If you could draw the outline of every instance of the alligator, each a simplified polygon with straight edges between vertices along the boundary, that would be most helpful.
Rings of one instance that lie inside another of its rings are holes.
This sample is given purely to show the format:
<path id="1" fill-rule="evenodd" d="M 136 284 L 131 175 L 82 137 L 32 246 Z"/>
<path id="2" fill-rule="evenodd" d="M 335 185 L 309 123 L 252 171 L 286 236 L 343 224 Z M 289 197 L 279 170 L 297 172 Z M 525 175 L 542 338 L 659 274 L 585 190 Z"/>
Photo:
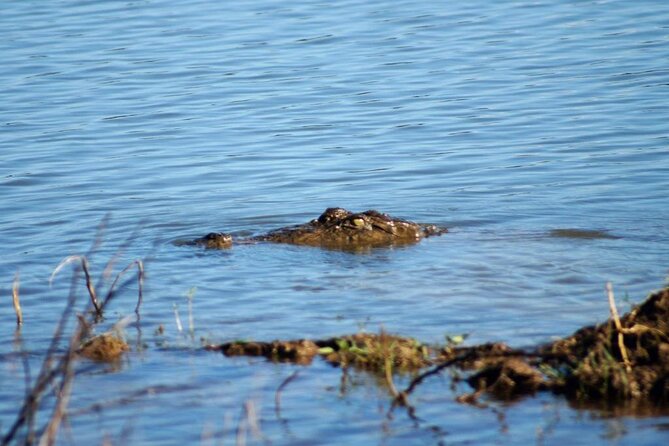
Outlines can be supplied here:
<path id="1" fill-rule="evenodd" d="M 370 248 L 412 244 L 430 236 L 440 235 L 447 232 L 447 229 L 433 225 L 420 224 L 397 218 L 372 210 L 356 213 L 340 208 L 328 208 L 316 219 L 304 224 L 276 229 L 265 234 L 234 241 L 237 243 L 269 242 L 311 246 L 339 250 L 358 250 Z M 200 238 L 180 244 L 196 245 L 212 249 L 225 249 L 233 246 L 233 238 L 230 233 L 212 232 Z"/>

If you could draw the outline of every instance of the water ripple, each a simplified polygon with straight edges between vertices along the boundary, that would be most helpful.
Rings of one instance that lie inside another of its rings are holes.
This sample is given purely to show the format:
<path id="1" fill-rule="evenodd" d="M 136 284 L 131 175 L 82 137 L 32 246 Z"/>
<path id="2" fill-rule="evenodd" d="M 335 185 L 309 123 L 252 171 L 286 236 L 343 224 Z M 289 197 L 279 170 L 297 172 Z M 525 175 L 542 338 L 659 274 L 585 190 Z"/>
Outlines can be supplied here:
<path id="1" fill-rule="evenodd" d="M 445 333 L 470 333 L 475 341 L 506 340 L 518 346 L 541 342 L 608 316 L 601 285 L 609 279 L 634 302 L 663 282 L 669 245 L 669 140 L 667 3 L 658 1 L 552 2 L 471 2 L 444 4 L 387 1 L 318 3 L 185 1 L 91 2 L 66 0 L 51 2 L 3 2 L 0 7 L 2 65 L 0 71 L 0 228 L 3 238 L 0 274 L 8 284 L 18 268 L 25 284 L 26 311 L 33 319 L 23 332 L 31 352 L 45 346 L 51 332 L 56 292 L 43 284 L 63 256 L 86 251 L 104 214 L 113 214 L 98 259 L 110 254 L 138 226 L 142 234 L 126 254 L 130 259 L 152 253 L 143 329 L 172 324 L 172 303 L 182 305 L 188 288 L 198 287 L 195 303 L 198 328 L 219 339 L 321 336 L 379 326 L 439 342 Z M 315 218 L 326 206 L 379 209 L 401 217 L 448 226 L 451 233 L 407 249 L 381 250 L 362 255 L 271 245 L 245 245 L 217 253 L 174 247 L 171 241 L 221 229 L 242 237 Z M 210 376 L 252 390 L 247 364 L 150 349 L 145 358 L 130 361 L 121 378 L 143 389 L 147 376 L 183 377 L 192 411 L 176 416 L 167 410 L 178 396 L 132 406 L 147 443 L 172 438 L 199 440 L 207 413 L 239 412 L 241 395 L 219 394 L 218 404 L 199 394 L 211 390 Z M 294 403 L 302 419 L 293 426 L 306 445 L 326 441 L 323 432 L 334 430 L 340 443 L 369 443 L 379 440 L 368 400 L 353 392 L 344 410 L 337 394 Z M 441 400 L 425 412 L 454 438 L 474 444 L 500 438 L 493 424 L 449 424 L 463 409 Z M 602 420 L 562 417 L 560 434 L 601 443 Z M 433 435 L 396 419 L 384 442 L 402 444 L 434 442 Z M 530 414 L 508 438 L 509 443 L 536 442 L 534 420 L 543 413 L 537 402 L 513 410 Z M 611 232 L 619 239 L 573 239 L 548 236 L 560 228 Z M 118 375 L 81 376 L 83 390 L 118 385 Z M 104 426 L 90 430 L 72 427 L 80 443 L 99 443 Z M 258 371 L 275 389 L 283 367 L 258 366 Z M 0 401 L 17 401 L 23 390 L 0 385 Z M 304 372 L 305 391 L 321 395 L 322 386 Z M 0 424 L 6 425 L 15 405 L 0 403 Z M 321 423 L 324 416 L 351 428 L 345 433 Z M 264 428 L 278 442 L 281 427 L 268 420 Z M 15 373 L 4 369 L 0 382 L 16 382 Z M 641 432 L 643 421 L 629 420 L 629 432 Z M 79 426 L 100 426 L 101 418 L 83 420 Z M 0 335 L 1 345 L 12 346 L 9 331 Z M 0 305 L 0 316 L 10 318 L 11 309 Z M 123 418 L 123 411 L 109 411 L 111 420 Z"/>

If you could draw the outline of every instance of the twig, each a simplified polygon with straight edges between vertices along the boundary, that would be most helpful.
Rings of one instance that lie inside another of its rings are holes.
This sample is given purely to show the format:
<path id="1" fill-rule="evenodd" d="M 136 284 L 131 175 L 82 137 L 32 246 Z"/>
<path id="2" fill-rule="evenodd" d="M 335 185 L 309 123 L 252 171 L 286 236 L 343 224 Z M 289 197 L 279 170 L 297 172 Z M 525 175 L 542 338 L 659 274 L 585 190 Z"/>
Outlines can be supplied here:
<path id="1" fill-rule="evenodd" d="M 76 349 L 80 342 L 82 337 L 82 333 L 88 328 L 81 323 L 75 331 L 70 340 L 67 353 L 61 361 L 57 369 L 62 375 L 61 382 L 57 394 L 57 398 L 54 410 L 49 422 L 40 439 L 39 446 L 51 446 L 55 443 L 58 430 L 66 415 L 66 411 L 70 398 L 74 374 L 73 361 L 76 353 Z"/>
<path id="2" fill-rule="evenodd" d="M 138 268 L 138 299 L 137 304 L 135 309 L 135 313 L 139 316 L 139 310 L 141 305 L 143 301 L 143 293 L 144 271 L 144 263 L 140 260 L 135 260 Z"/>
<path id="3" fill-rule="evenodd" d="M 86 257 L 78 255 L 74 255 L 65 258 L 54 270 L 50 278 L 49 283 L 51 284 L 54 278 L 61 269 L 66 265 L 73 262 L 79 261 L 84 272 L 86 281 L 86 285 L 93 305 L 98 315 L 102 315 L 102 311 L 97 301 L 95 289 L 92 283 L 90 274 L 88 261 Z"/>
<path id="4" fill-rule="evenodd" d="M 56 437 L 61 424 L 65 421 L 67 414 L 67 407 L 69 403 L 74 375 L 73 365 L 77 350 L 84 336 L 90 329 L 91 324 L 82 315 L 77 315 L 79 323 L 69 341 L 66 353 L 60 360 L 56 366 L 50 368 L 45 375 L 38 377 L 37 383 L 28 397 L 32 404 L 28 406 L 30 411 L 26 418 L 31 421 L 38 405 L 39 398 L 48 384 L 54 381 L 60 376 L 60 382 L 56 395 L 56 403 L 52 414 L 39 440 L 39 446 L 52 446 L 56 441 Z M 112 330 L 120 330 L 130 321 L 130 317 L 125 317 L 115 324 Z M 69 309 L 74 303 L 72 297 L 64 313 L 69 315 Z M 99 308 L 102 310 L 107 301 Z M 32 435 L 33 430 L 29 429 L 29 434 Z M 59 331 L 58 338 L 63 334 Z M 71 295 L 75 293 L 73 287 Z"/>
<path id="5" fill-rule="evenodd" d="M 63 359 L 62 358 L 56 366 L 52 365 L 59 344 L 63 336 L 63 332 L 73 310 L 76 299 L 76 286 L 78 274 L 75 273 L 72 278 L 68 300 L 58 322 L 50 344 L 34 384 L 27 394 L 14 422 L 1 440 L 0 445 L 6 446 L 10 444 L 21 427 L 27 424 L 26 444 L 32 444 L 34 436 L 34 425 L 35 415 L 38 408 L 40 400 L 48 386 L 60 375 L 63 369 L 62 366 Z M 58 266 L 62 268 L 62 264 Z"/>
<path id="6" fill-rule="evenodd" d="M 22 311 L 20 304 L 19 295 L 19 273 L 17 270 L 15 277 L 12 288 L 13 304 L 16 315 L 17 323 L 18 327 L 23 324 L 23 320 Z"/>
<path id="7" fill-rule="evenodd" d="M 138 299 L 137 304 L 135 309 L 135 313 L 139 314 L 139 309 L 143 301 L 143 292 L 144 270 L 144 266 L 142 260 L 137 259 L 130 263 L 122 270 L 118 273 L 111 285 L 106 295 L 102 305 L 104 308 L 113 297 L 116 285 L 124 274 L 131 268 L 136 265 L 138 269 Z"/>
<path id="8" fill-rule="evenodd" d="M 299 374 L 299 370 L 296 370 L 290 375 L 280 384 L 275 393 L 275 411 L 277 418 L 281 419 L 281 393 L 288 384 L 295 379 L 296 379 Z"/>
<path id="9" fill-rule="evenodd" d="M 388 412 L 389 418 L 394 409 L 399 406 L 406 406 L 410 417 L 415 420 L 415 410 L 408 402 L 409 395 L 426 379 L 431 376 L 439 374 L 443 370 L 456 364 L 476 358 L 486 354 L 478 351 L 474 348 L 469 348 L 454 357 L 441 363 L 437 364 L 432 368 L 415 377 L 409 384 L 406 389 L 398 393 L 395 397 Z M 553 354 L 545 354 L 537 351 L 533 352 L 528 352 L 521 350 L 510 350 L 508 351 L 495 353 L 494 356 L 505 357 L 528 356 L 544 358 L 551 357 Z"/>
<path id="10" fill-rule="evenodd" d="M 76 316 L 79 323 L 80 323 L 81 329 L 81 337 L 82 339 L 87 337 L 91 330 L 93 323 L 89 323 L 86 319 L 84 315 L 80 314 L 77 314 Z"/>
<path id="11" fill-rule="evenodd" d="M 439 374 L 442 370 L 462 361 L 474 358 L 477 354 L 477 352 L 473 350 L 469 350 L 451 359 L 437 365 L 431 369 L 424 372 L 414 378 L 406 389 L 396 395 L 391 406 L 390 411 L 391 411 L 398 406 L 408 406 L 408 397 L 420 383 L 427 378 L 433 375 Z"/>
<path id="12" fill-rule="evenodd" d="M 114 266 L 116 262 L 123 254 L 126 250 L 133 242 L 138 236 L 142 226 L 142 221 L 140 223 L 118 248 L 116 252 L 110 258 L 106 264 L 100 277 L 97 284 L 96 288 L 99 289 L 104 281 L 108 280 L 112 273 Z M 106 218 L 110 217 L 107 214 Z"/>
<path id="13" fill-rule="evenodd" d="M 75 268 L 71 279 L 70 292 L 65 306 L 59 319 L 39 372 L 31 386 L 29 363 L 24 355 L 24 367 L 26 378 L 26 395 L 14 421 L 0 439 L 1 446 L 13 444 L 20 429 L 26 429 L 23 443 L 29 445 L 34 444 L 37 436 L 41 445 L 49 446 L 55 443 L 59 428 L 67 421 L 67 408 L 70 398 L 74 376 L 74 362 L 77 350 L 82 340 L 92 325 L 99 321 L 102 311 L 109 302 L 109 297 L 99 304 L 91 278 L 88 259 L 102 240 L 101 236 L 107 221 L 106 218 L 100 225 L 94 242 L 87 255 L 68 256 L 55 268 L 49 280 L 50 285 L 58 273 L 69 263 L 80 262 L 80 268 Z M 84 316 L 78 316 L 80 322 L 70 337 L 64 353 L 59 347 L 63 341 L 65 329 L 74 311 L 77 285 L 80 278 L 79 273 L 83 269 L 91 303 L 97 312 L 95 320 L 88 321 L 89 312 Z M 40 409 L 40 403 L 50 388 L 54 388 L 56 396 L 51 417 L 39 432 L 35 429 L 36 414 Z M 137 313 L 142 302 L 144 270 L 142 261 L 136 260 L 123 271 L 124 272 L 135 264 L 138 268 L 139 296 L 136 311 Z M 17 273 L 13 287 L 13 296 L 18 325 L 22 322 L 19 299 L 19 278 Z M 117 329 L 130 321 L 125 317 L 113 328 Z"/>

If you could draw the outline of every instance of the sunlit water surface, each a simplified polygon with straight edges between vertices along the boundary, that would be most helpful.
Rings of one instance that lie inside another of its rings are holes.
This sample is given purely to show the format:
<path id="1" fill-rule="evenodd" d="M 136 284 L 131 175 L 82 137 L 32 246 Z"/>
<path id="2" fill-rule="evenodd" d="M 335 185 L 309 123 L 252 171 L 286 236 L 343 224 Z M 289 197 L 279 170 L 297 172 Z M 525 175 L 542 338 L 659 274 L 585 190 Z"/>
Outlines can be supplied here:
<path id="1" fill-rule="evenodd" d="M 15 352 L 28 352 L 34 377 L 68 294 L 70 268 L 63 269 L 49 287 L 49 276 L 63 257 L 87 252 L 105 215 L 111 216 L 90 264 L 96 277 L 128 237 L 137 234 L 118 259 L 116 271 L 135 258 L 146 258 L 146 285 L 140 325 L 132 323 L 125 332 L 134 350 L 118 367 L 80 363 L 61 443 L 100 444 L 105 437 L 136 444 L 241 444 L 245 404 L 254 406 L 262 436 L 248 432 L 247 444 L 618 444 L 655 445 L 666 441 L 669 418 L 609 418 L 600 412 L 571 409 L 565 400 L 548 395 L 482 409 L 457 404 L 448 376 L 429 380 L 413 397 L 420 421 L 414 424 L 402 410 L 387 418 L 389 395 L 368 376 L 352 374 L 342 385 L 341 371 L 319 362 L 308 368 L 226 357 L 197 349 L 201 341 L 319 337 L 382 328 L 430 342 L 442 342 L 445 335 L 468 334 L 471 342 L 504 341 L 519 347 L 544 342 L 609 317 L 603 284 L 611 279 L 622 311 L 665 283 L 669 245 L 669 3 L 663 1 L 407 2 L 234 2 L 2 1 L 0 5 L 0 286 L 4 302 L 0 307 L 0 425 L 3 432 L 12 422 L 24 395 L 24 370 Z M 309 220 L 329 206 L 380 210 L 400 217 L 447 226 L 451 233 L 412 246 L 357 254 L 283 245 L 239 245 L 225 252 L 176 246 L 171 242 L 221 229 L 241 237 Z M 137 288 L 133 283 L 114 301 L 101 330 L 134 310 Z M 10 289 L 18 269 L 25 323 L 16 337 Z M 554 229 L 598 230 L 616 238 L 555 237 Z M 177 332 L 175 305 L 188 332 L 188 293 L 192 294 L 193 337 Z M 301 372 L 281 393 L 281 412 L 275 411 L 275 390 L 295 369 Z M 86 298 L 82 281 L 78 291 L 82 309 Z"/>

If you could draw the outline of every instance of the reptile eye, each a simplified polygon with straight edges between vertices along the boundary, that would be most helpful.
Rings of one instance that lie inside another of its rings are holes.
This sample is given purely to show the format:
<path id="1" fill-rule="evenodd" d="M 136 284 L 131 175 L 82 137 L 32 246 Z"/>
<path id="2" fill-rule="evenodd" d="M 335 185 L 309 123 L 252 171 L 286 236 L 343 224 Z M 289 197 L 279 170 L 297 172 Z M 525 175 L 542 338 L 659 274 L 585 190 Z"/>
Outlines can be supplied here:
<path id="1" fill-rule="evenodd" d="M 357 227 L 361 227 L 365 226 L 365 222 L 364 219 L 360 218 L 353 218 L 352 221 L 353 225 Z"/>

